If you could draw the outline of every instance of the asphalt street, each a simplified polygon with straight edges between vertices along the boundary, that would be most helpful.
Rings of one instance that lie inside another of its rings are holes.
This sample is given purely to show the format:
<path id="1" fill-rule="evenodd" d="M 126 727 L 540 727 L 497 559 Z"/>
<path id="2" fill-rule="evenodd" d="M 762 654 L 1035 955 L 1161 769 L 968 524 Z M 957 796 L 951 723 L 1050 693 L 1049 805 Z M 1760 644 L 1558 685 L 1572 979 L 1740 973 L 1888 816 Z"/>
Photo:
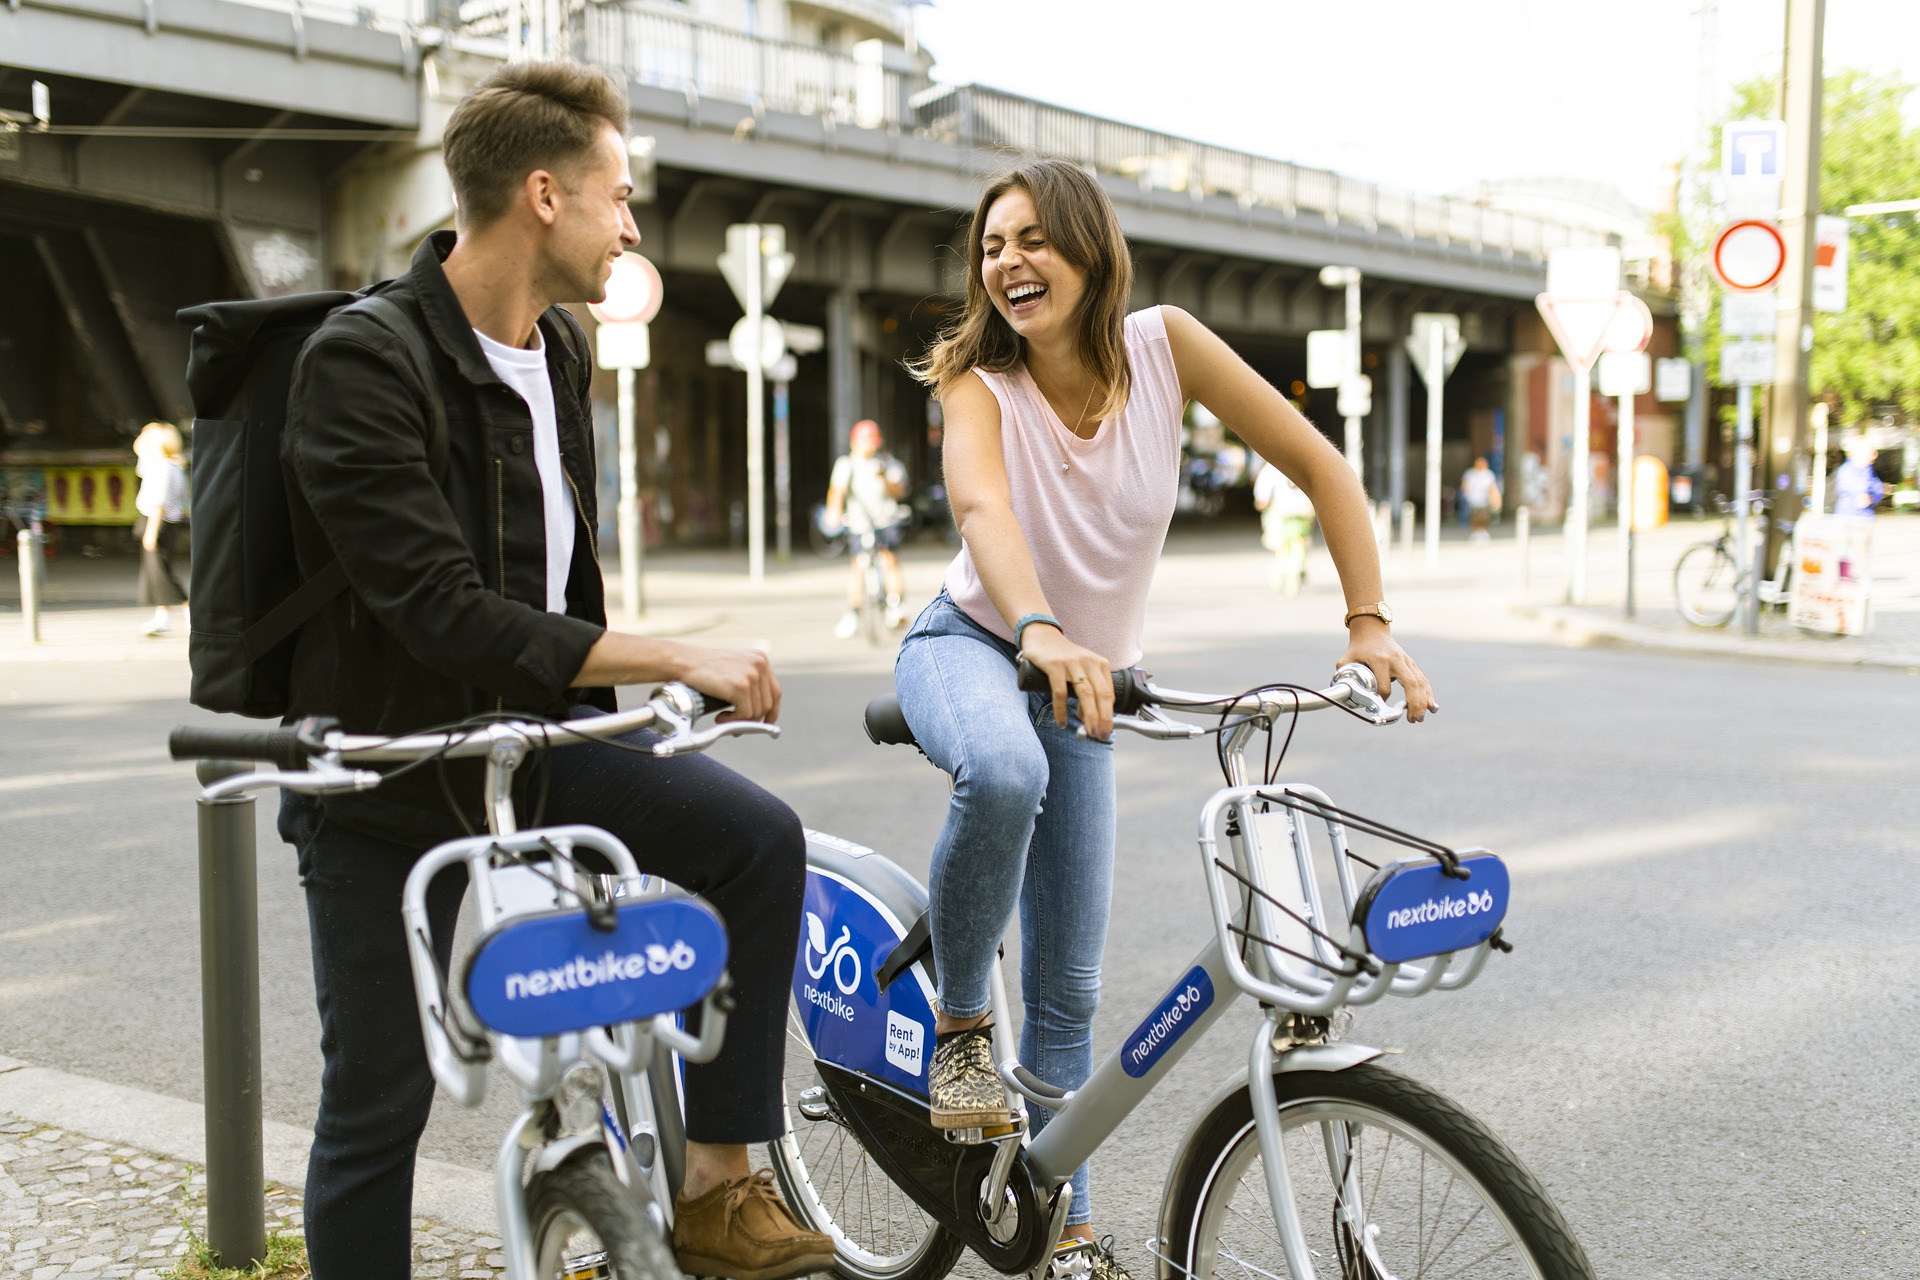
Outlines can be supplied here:
<path id="1" fill-rule="evenodd" d="M 1446 1092 L 1488 1122 L 1545 1183 L 1607 1277 L 1912 1276 L 1919 1241 L 1920 933 L 1910 901 L 1920 809 L 1911 748 L 1920 684 L 1908 674 L 1562 648 L 1453 590 L 1407 589 L 1399 633 L 1433 678 L 1443 709 L 1428 725 L 1374 730 L 1334 715 L 1303 720 L 1280 776 L 1321 785 L 1346 807 L 1449 843 L 1490 845 L 1513 867 L 1512 956 L 1497 956 L 1474 988 L 1363 1010 L 1351 1038 L 1393 1049 L 1392 1066 Z M 191 1099 L 200 1096 L 198 928 L 192 771 L 164 759 L 166 729 L 192 718 L 179 662 L 0 665 L 0 1051 L 30 1062 Z M 922 876 L 946 797 L 945 780 L 909 749 L 873 747 L 859 728 L 860 707 L 889 686 L 887 657 L 822 640 L 837 612 L 838 577 L 816 575 L 755 605 L 736 604 L 709 634 L 723 641 L 775 638 L 786 692 L 782 740 L 727 743 L 720 756 L 788 799 L 808 825 L 872 845 Z M 1219 778 L 1206 744 L 1120 742 L 1121 845 L 1098 1043 L 1104 1053 L 1159 997 L 1210 931 L 1193 842 L 1196 813 Z M 1257 557 L 1173 548 L 1157 584 L 1147 652 L 1157 676 L 1178 687 L 1230 691 L 1272 679 L 1319 680 L 1338 653 L 1337 601 L 1323 573 L 1297 603 L 1266 594 Z M 265 1104 L 270 1119 L 310 1124 L 320 1073 L 304 910 L 290 854 L 271 832 L 271 798 L 259 804 Z M 1243 1007 L 1194 1050 L 1095 1162 L 1098 1223 L 1141 1275 L 1169 1154 L 1202 1100 L 1243 1062 L 1253 1014 Z M 497 1096 L 473 1113 L 439 1105 L 422 1151 L 453 1162 L 488 1168 L 511 1103 Z M 911 566 L 916 594 L 931 595 L 939 564 L 924 556 Z"/>

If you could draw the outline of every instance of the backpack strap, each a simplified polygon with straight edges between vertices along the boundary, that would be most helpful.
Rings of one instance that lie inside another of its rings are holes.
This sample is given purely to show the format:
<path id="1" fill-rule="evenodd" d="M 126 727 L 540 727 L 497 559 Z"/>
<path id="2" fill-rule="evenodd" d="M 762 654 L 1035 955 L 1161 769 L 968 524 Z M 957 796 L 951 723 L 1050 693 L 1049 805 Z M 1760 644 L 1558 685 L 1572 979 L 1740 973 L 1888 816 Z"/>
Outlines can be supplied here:
<path id="1" fill-rule="evenodd" d="M 372 293 L 344 308 L 370 317 L 403 342 L 426 397 L 429 418 L 428 463 L 437 483 L 444 476 L 448 463 L 448 431 L 443 404 L 433 392 L 432 359 L 424 333 L 396 302 Z M 295 632 L 349 585 L 344 567 L 336 555 L 247 630 L 241 640 L 248 662 L 256 662 Z"/>

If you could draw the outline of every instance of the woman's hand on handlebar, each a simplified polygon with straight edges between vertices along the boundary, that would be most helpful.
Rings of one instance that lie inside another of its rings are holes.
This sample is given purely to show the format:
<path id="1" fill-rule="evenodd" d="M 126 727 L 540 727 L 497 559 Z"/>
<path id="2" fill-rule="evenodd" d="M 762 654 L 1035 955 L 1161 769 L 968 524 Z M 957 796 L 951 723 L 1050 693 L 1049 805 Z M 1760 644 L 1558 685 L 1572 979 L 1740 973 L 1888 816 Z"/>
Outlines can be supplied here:
<path id="1" fill-rule="evenodd" d="M 1380 696 L 1386 696 L 1395 680 L 1402 686 L 1406 701 L 1406 720 L 1418 723 L 1429 713 L 1439 709 L 1428 679 L 1392 636 L 1387 625 L 1374 617 L 1363 615 L 1353 618 L 1348 645 L 1336 666 L 1359 662 L 1373 673 Z"/>
<path id="2" fill-rule="evenodd" d="M 1072 642 L 1061 631 L 1043 622 L 1030 623 L 1022 637 L 1022 655 L 1049 678 L 1055 724 L 1064 729 L 1068 722 L 1066 702 L 1069 695 L 1078 699 L 1080 719 L 1090 737 L 1104 741 L 1111 739 L 1114 713 L 1113 673 L 1105 658 Z"/>
<path id="3" fill-rule="evenodd" d="M 705 696 L 729 703 L 732 708 L 716 717 L 718 721 L 749 720 L 776 724 L 781 700 L 781 688 L 767 656 L 758 650 L 723 649 L 689 645 L 683 647 L 682 666 L 677 678 Z"/>

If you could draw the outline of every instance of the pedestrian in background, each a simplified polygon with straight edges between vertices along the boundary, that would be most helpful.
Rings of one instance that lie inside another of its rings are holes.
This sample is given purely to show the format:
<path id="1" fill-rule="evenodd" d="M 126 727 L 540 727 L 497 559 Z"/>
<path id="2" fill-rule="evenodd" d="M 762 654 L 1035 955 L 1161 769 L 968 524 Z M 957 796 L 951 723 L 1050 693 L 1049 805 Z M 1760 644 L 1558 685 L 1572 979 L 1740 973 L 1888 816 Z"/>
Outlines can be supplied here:
<path id="1" fill-rule="evenodd" d="M 1253 501 L 1262 518 L 1262 545 L 1275 555 L 1269 585 L 1290 597 L 1298 594 L 1303 582 L 1308 543 L 1315 517 L 1311 500 L 1278 466 L 1263 465 L 1254 480 Z"/>
<path id="2" fill-rule="evenodd" d="M 851 427 L 848 453 L 837 459 L 832 470 L 824 520 L 826 529 L 845 528 L 853 537 L 847 609 L 835 627 L 835 637 L 846 640 L 857 634 L 869 554 L 877 559 L 886 588 L 885 623 L 890 630 L 904 625 L 904 578 L 896 555 L 910 511 L 901 501 L 907 494 L 907 475 L 904 465 L 883 449 L 880 427 L 872 419 L 863 419 Z"/>
<path id="3" fill-rule="evenodd" d="M 1834 515 L 1873 519 L 1875 507 L 1885 495 L 1886 487 L 1874 470 L 1873 464 L 1877 456 L 1877 450 L 1863 442 L 1856 442 L 1847 448 L 1847 461 L 1835 470 L 1833 486 L 1835 498 Z"/>
<path id="4" fill-rule="evenodd" d="M 147 422 L 133 445 L 140 484 L 135 500 L 142 550 L 139 580 L 139 603 L 153 608 L 153 613 L 141 632 L 148 637 L 163 635 L 172 629 L 171 609 L 179 607 L 186 625 L 187 596 L 174 562 L 185 537 L 187 490 L 183 443 L 179 430 L 169 422 Z"/>
<path id="5" fill-rule="evenodd" d="M 1462 475 L 1460 490 L 1467 512 L 1471 542 L 1484 543 L 1490 540 L 1489 528 L 1491 516 L 1500 510 L 1502 498 L 1499 486 L 1485 456 L 1475 456 L 1471 467 Z"/>

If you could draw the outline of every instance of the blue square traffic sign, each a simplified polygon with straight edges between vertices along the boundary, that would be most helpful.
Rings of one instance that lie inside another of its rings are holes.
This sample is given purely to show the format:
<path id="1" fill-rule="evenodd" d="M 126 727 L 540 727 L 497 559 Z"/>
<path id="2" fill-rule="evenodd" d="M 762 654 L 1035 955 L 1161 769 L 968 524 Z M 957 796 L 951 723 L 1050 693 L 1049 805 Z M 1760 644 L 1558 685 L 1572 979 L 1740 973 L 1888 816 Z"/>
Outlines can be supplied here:
<path id="1" fill-rule="evenodd" d="M 1783 122 L 1776 120 L 1743 120 L 1728 123 L 1723 130 L 1723 172 L 1728 178 L 1780 180 L 1783 175 L 1785 127 Z"/>

